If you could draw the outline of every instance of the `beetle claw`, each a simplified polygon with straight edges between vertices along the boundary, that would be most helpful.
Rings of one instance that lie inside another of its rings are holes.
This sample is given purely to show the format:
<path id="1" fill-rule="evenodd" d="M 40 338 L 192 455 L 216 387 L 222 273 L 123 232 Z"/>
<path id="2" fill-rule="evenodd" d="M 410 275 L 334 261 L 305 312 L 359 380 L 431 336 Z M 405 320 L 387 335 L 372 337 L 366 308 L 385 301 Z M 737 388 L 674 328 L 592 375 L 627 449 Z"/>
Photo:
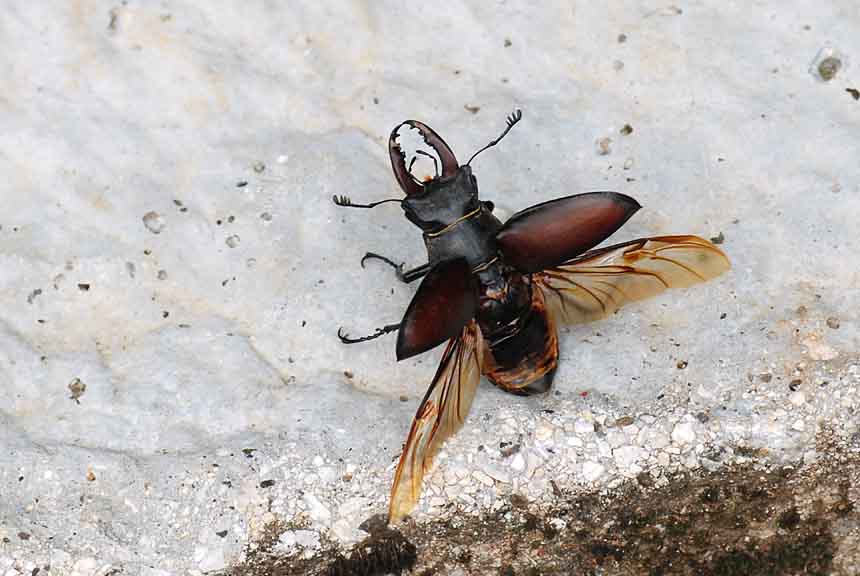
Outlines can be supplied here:
<path id="1" fill-rule="evenodd" d="M 351 338 L 344 332 L 342 326 L 338 330 L 338 336 L 342 343 L 347 344 L 352 344 L 372 340 L 391 332 L 400 329 L 400 323 L 395 324 L 387 325 L 381 328 L 376 329 L 375 334 L 357 338 Z"/>
<path id="2" fill-rule="evenodd" d="M 408 120 L 404 123 L 417 130 L 422 137 L 425 143 L 435 151 L 441 161 L 442 169 L 441 177 L 448 177 L 454 175 L 459 167 L 459 164 L 452 150 L 447 144 L 433 129 L 419 121 L 412 120 Z"/>
<path id="3" fill-rule="evenodd" d="M 507 117 L 506 121 L 509 128 L 513 127 L 516 123 L 520 121 L 522 117 L 522 111 L 519 109 L 515 109 L 515 111 Z"/>
<path id="4" fill-rule="evenodd" d="M 372 252 L 367 252 L 362 258 L 360 262 L 362 268 L 366 267 L 365 266 L 365 261 L 369 259 L 377 259 L 382 261 L 386 263 L 394 268 L 398 278 L 399 279 L 403 280 L 403 270 L 405 263 L 397 264 L 388 258 Z"/>
<path id="5" fill-rule="evenodd" d="M 424 187 L 414 179 L 406 166 L 406 157 L 398 140 L 399 136 L 398 132 L 405 122 L 395 127 L 392 132 L 389 139 L 389 154 L 392 167 L 395 177 L 401 188 L 407 196 L 420 194 Z"/>

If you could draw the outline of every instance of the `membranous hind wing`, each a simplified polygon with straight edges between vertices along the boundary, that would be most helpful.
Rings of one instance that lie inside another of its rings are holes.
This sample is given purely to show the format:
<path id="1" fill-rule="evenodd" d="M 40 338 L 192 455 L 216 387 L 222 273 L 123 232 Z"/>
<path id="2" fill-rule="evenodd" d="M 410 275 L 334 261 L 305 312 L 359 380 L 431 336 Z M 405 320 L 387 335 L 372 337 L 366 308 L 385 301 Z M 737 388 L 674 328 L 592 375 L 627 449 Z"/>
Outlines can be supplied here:
<path id="1" fill-rule="evenodd" d="M 694 235 L 644 238 L 590 251 L 563 264 L 533 275 L 534 282 L 543 290 L 548 305 L 562 323 L 572 324 L 590 322 L 612 313 L 626 303 L 651 297 L 669 288 L 681 288 L 714 278 L 730 268 L 729 260 L 723 252 L 712 243 Z"/>
<path id="2" fill-rule="evenodd" d="M 461 335 L 449 340 L 436 374 L 413 420 L 396 472 L 390 500 L 389 522 L 397 522 L 410 513 L 419 499 L 424 474 L 430 470 L 434 458 L 445 441 L 456 433 L 462 425 L 468 413 L 480 380 L 483 344 L 480 331 L 474 319 L 463 328 Z"/>

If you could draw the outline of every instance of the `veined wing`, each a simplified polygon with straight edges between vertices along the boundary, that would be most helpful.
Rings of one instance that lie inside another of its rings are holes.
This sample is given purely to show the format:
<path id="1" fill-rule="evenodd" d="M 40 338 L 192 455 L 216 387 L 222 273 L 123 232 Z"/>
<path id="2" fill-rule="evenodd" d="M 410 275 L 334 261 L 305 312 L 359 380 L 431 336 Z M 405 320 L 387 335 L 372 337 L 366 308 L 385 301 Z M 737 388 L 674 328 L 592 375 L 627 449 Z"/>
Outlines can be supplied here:
<path id="1" fill-rule="evenodd" d="M 644 238 L 590 251 L 561 265 L 532 275 L 535 282 L 543 291 L 548 305 L 562 322 L 570 324 L 589 322 L 610 314 L 626 303 L 651 297 L 669 288 L 681 288 L 713 278 L 730 268 L 729 260 L 723 252 L 713 244 L 699 237 L 687 235 Z"/>
<path id="2" fill-rule="evenodd" d="M 436 374 L 414 418 L 396 471 L 390 499 L 389 522 L 397 522 L 410 513 L 419 499 L 423 479 L 426 472 L 430 470 L 434 458 L 444 442 L 459 430 L 468 413 L 480 380 L 483 344 L 480 331 L 474 319 L 463 330 L 461 335 L 449 341 Z"/>

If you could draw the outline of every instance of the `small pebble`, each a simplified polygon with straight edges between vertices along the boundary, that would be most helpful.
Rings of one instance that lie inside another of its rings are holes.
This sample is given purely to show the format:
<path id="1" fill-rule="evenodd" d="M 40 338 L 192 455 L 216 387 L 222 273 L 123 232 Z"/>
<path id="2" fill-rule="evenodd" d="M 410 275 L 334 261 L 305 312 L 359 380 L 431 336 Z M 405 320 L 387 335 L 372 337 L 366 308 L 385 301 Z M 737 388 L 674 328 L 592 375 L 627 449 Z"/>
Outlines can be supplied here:
<path id="1" fill-rule="evenodd" d="M 163 218 L 156 212 L 150 211 L 143 216 L 143 222 L 146 228 L 151 232 L 155 234 L 160 234 L 165 228 L 166 224 Z"/>
<path id="2" fill-rule="evenodd" d="M 840 326 L 840 322 L 839 318 L 832 316 L 831 316 L 826 319 L 826 323 L 829 328 L 834 329 L 834 330 L 839 328 Z"/>
<path id="3" fill-rule="evenodd" d="M 523 471 L 525 468 L 525 460 L 521 453 L 517 453 L 513 458 L 510 464 L 511 468 L 519 472 Z"/>
<path id="4" fill-rule="evenodd" d="M 588 461 L 583 464 L 582 475 L 587 482 L 593 482 L 602 476 L 605 470 L 605 467 L 597 462 Z"/>
<path id="5" fill-rule="evenodd" d="M 546 422 L 541 422 L 535 431 L 535 435 L 536 439 L 544 442 L 549 440 L 553 437 L 554 431 L 554 427 Z"/>
<path id="6" fill-rule="evenodd" d="M 792 393 L 789 397 L 789 401 L 795 406 L 799 406 L 803 405 L 806 401 L 806 397 L 804 393 L 800 391 Z"/>
<path id="7" fill-rule="evenodd" d="M 626 471 L 631 469 L 637 462 L 647 456 L 647 452 L 642 448 L 638 446 L 629 445 L 620 447 L 614 450 L 613 453 L 618 468 Z M 636 470 L 636 473 L 640 472 L 642 470 Z"/>
<path id="8" fill-rule="evenodd" d="M 227 237 L 225 241 L 225 242 L 230 248 L 234 248 L 238 246 L 240 242 L 240 237 L 237 235 L 232 235 L 228 237 Z"/>
<path id="9" fill-rule="evenodd" d="M 634 417 L 627 415 L 629 416 L 624 416 L 619 418 L 615 420 L 615 425 L 620 428 L 624 427 L 629 426 L 634 423 Z"/>
<path id="10" fill-rule="evenodd" d="M 491 463 L 486 463 L 483 467 L 484 472 L 491 478 L 499 482 L 506 483 L 510 483 L 511 479 L 510 474 L 505 470 Z"/>
<path id="11" fill-rule="evenodd" d="M 829 81 L 834 78 L 842 67 L 842 62 L 838 57 L 831 56 L 822 60 L 818 65 L 818 73 L 822 80 Z"/>
<path id="12" fill-rule="evenodd" d="M 594 424 L 581 418 L 576 420 L 574 426 L 574 430 L 577 435 L 591 434 L 594 433 Z"/>
<path id="13" fill-rule="evenodd" d="M 692 444 L 695 440 L 696 436 L 695 430 L 691 422 L 681 422 L 676 424 L 671 435 L 673 441 L 682 445 Z"/>
<path id="14" fill-rule="evenodd" d="M 79 398 L 86 392 L 87 386 L 81 379 L 76 377 L 69 383 L 67 387 L 71 393 L 70 399 L 74 400 L 75 402 L 80 403 Z"/>
<path id="15" fill-rule="evenodd" d="M 332 515 L 328 508 L 326 508 L 314 494 L 310 492 L 305 492 L 303 499 L 310 517 L 314 520 L 320 523 L 327 524 L 330 522 Z"/>
<path id="16" fill-rule="evenodd" d="M 489 487 L 494 485 L 494 482 L 492 478 L 486 474 L 478 470 L 472 471 L 472 476 L 479 482 L 485 486 Z"/>
<path id="17" fill-rule="evenodd" d="M 605 137 L 600 139 L 596 142 L 598 154 L 602 156 L 607 155 L 611 153 L 611 145 L 612 141 L 610 137 Z"/>

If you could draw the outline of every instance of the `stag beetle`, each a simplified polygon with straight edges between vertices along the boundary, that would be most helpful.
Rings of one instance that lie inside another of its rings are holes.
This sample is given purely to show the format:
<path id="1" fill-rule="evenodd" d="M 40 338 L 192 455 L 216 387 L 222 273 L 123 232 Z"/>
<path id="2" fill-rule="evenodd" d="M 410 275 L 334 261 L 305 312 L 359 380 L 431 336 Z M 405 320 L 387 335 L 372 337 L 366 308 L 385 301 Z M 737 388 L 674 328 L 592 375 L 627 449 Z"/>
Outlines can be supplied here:
<path id="1" fill-rule="evenodd" d="M 707 240 L 689 235 L 642 238 L 595 249 L 642 207 L 631 196 L 607 191 L 582 193 L 540 203 L 515 214 L 503 223 L 493 214 L 493 202 L 479 200 L 477 181 L 469 164 L 478 154 L 498 144 L 523 117 L 519 109 L 507 118 L 507 128 L 461 166 L 445 141 L 425 123 L 409 119 L 394 128 L 389 139 L 389 153 L 394 175 L 406 197 L 358 205 L 345 196 L 332 197 L 337 206 L 368 209 L 389 202 L 399 202 L 408 220 L 421 229 L 429 262 L 408 271 L 385 256 L 369 252 L 360 261 L 379 260 L 395 268 L 399 280 L 408 283 L 424 277 L 400 323 L 387 325 L 368 336 L 350 339 L 341 329 L 337 332 L 343 343 L 363 342 L 397 330 L 396 356 L 399 361 L 422 353 L 448 341 L 440 365 L 416 413 L 396 471 L 390 499 L 389 521 L 397 522 L 409 513 L 419 498 L 422 480 L 443 442 L 462 427 L 482 374 L 502 390 L 519 395 L 542 393 L 550 388 L 558 361 L 557 323 L 575 324 L 596 320 L 617 310 L 622 304 L 654 295 L 668 288 L 683 287 L 713 278 L 731 267 L 724 252 Z M 416 130 L 436 155 L 418 149 L 408 164 L 398 139 L 403 126 Z M 411 171 L 419 155 L 432 158 L 436 175 L 420 181 Z"/>

